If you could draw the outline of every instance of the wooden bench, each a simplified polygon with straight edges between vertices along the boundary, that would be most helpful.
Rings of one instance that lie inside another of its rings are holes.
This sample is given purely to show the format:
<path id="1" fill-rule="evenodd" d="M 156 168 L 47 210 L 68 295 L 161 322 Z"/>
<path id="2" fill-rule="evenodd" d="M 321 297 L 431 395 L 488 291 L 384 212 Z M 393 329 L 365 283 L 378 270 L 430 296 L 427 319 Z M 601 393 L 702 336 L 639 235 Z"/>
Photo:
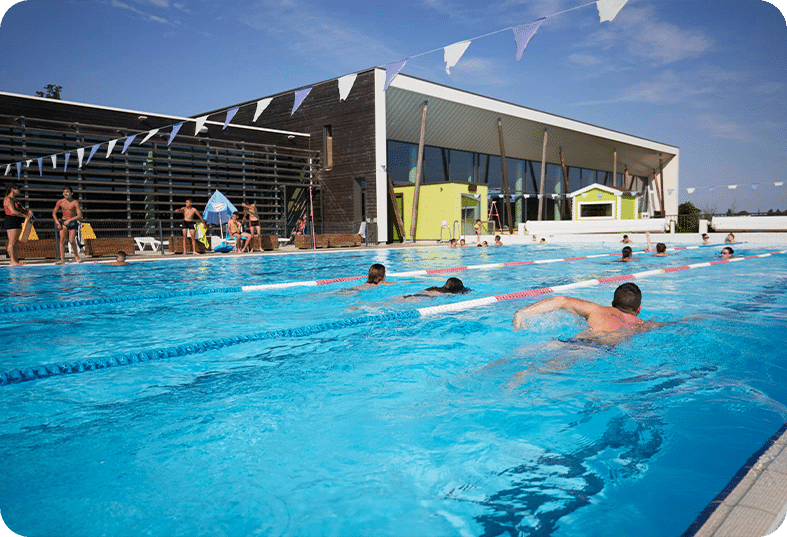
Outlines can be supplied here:
<path id="1" fill-rule="evenodd" d="M 356 247 L 361 245 L 361 237 L 357 234 L 323 234 L 315 236 L 315 240 L 316 248 L 343 247 Z M 295 247 L 302 249 L 308 249 L 312 247 L 312 238 L 308 235 L 297 235 L 295 238 Z"/>
<path id="2" fill-rule="evenodd" d="M 170 253 L 181 254 L 183 253 L 183 238 L 181 234 L 180 236 L 170 236 L 168 242 L 168 248 Z M 197 253 L 204 253 L 208 251 L 200 241 L 196 241 L 197 249 Z M 191 253 L 192 251 L 191 237 L 187 237 L 186 242 L 186 253 Z"/>
<path id="3" fill-rule="evenodd" d="M 17 242 L 15 248 L 16 257 L 20 260 L 25 259 L 43 258 L 52 259 L 57 259 L 59 256 L 57 242 L 53 239 L 41 239 L 37 240 L 31 240 L 24 242 Z M 1 246 L 3 253 L 6 253 L 7 241 L 3 241 Z"/>
<path id="4" fill-rule="evenodd" d="M 85 254 L 93 257 L 110 256 L 115 257 L 120 250 L 129 255 L 135 254 L 135 242 L 133 238 L 129 237 L 119 237 L 117 238 L 107 238 L 85 239 Z"/>

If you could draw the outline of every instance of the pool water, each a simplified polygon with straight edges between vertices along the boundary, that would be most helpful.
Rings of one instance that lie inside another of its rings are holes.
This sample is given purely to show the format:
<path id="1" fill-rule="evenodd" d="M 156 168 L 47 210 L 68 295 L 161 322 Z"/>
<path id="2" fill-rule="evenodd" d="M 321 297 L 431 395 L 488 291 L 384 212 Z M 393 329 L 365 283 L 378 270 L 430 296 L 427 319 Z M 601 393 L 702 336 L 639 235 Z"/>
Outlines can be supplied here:
<path id="1" fill-rule="evenodd" d="M 673 322 L 612 348 L 567 342 L 585 323 L 562 312 L 544 315 L 523 331 L 512 331 L 513 312 L 542 297 L 505 301 L 456 313 L 374 322 L 387 313 L 710 260 L 720 248 L 683 250 L 663 259 L 641 254 L 633 263 L 616 263 L 609 257 L 388 279 L 399 283 L 358 291 L 359 281 L 250 292 L 185 293 L 212 288 L 361 276 L 372 263 L 383 263 L 392 272 L 564 258 L 619 251 L 619 244 L 574 246 L 536 245 L 462 249 L 428 248 L 165 260 L 118 267 L 89 264 L 4 270 L 0 284 L 6 304 L 48 304 L 113 297 L 134 297 L 124 302 L 0 314 L 0 372 L 108 357 L 230 337 L 319 325 L 324 328 L 306 336 L 283 336 L 175 357 L 0 386 L 0 512 L 9 528 L 20 535 L 409 535 L 658 536 L 682 534 L 752 454 L 786 421 L 785 350 L 787 319 L 787 255 L 778 255 L 636 279 L 643 292 L 642 318 Z M 404 300 L 400 299 L 456 275 L 473 291 L 467 295 Z M 570 295 L 609 305 L 616 283 L 573 289 Z M 770 252 L 743 244 L 735 252 L 746 255 Z M 372 318 L 366 324 L 330 323 L 355 318 Z"/>

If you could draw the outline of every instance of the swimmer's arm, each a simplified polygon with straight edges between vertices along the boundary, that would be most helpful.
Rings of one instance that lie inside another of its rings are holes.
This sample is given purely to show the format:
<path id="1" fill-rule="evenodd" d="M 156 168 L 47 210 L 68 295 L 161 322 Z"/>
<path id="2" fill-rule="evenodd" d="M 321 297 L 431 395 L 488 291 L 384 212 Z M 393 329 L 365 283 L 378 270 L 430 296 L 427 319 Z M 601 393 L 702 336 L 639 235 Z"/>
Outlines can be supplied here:
<path id="1" fill-rule="evenodd" d="M 526 328 L 526 319 L 531 316 L 550 312 L 559 309 L 587 319 L 599 306 L 592 302 L 580 299 L 564 296 L 556 296 L 537 302 L 517 311 L 514 316 L 513 323 L 515 329 Z"/>

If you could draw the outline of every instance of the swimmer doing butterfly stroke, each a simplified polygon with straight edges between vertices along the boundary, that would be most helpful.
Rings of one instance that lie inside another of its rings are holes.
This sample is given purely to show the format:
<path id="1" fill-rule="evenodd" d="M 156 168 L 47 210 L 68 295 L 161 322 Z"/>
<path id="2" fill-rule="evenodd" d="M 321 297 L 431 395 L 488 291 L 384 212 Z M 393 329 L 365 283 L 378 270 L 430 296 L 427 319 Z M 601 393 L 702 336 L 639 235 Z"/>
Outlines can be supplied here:
<path id="1" fill-rule="evenodd" d="M 513 323 L 515 329 L 527 328 L 526 322 L 529 317 L 554 311 L 559 309 L 587 319 L 589 328 L 577 334 L 576 339 L 585 340 L 604 345 L 615 345 L 631 337 L 634 333 L 646 331 L 668 323 L 641 320 L 638 316 L 641 310 L 641 291 L 637 285 L 631 282 L 620 285 L 615 291 L 611 307 L 580 299 L 560 295 L 539 301 L 519 310 L 514 314 Z"/>

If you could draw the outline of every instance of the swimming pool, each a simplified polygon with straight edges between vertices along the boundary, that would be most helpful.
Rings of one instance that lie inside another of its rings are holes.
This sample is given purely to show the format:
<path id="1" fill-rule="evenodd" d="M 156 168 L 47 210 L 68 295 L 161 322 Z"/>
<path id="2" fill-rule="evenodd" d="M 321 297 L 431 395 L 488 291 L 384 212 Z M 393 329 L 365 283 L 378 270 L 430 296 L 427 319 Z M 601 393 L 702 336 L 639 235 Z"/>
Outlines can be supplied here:
<path id="1" fill-rule="evenodd" d="M 787 315 L 786 256 L 780 255 L 636 279 L 643 292 L 643 318 L 679 322 L 638 336 L 612 349 L 559 341 L 580 332 L 582 323 L 563 313 L 547 314 L 526 331 L 511 331 L 512 312 L 540 297 L 506 301 L 442 315 L 407 316 L 413 309 L 707 261 L 718 249 L 682 250 L 664 259 L 641 255 L 634 263 L 617 263 L 610 257 L 440 273 L 360 292 L 351 289 L 358 281 L 250 292 L 201 292 L 264 283 L 307 281 L 359 275 L 377 261 L 393 272 L 575 257 L 620 250 L 618 245 L 576 246 L 531 245 L 499 248 L 426 248 L 207 259 L 181 259 L 121 266 L 81 265 L 4 270 L 2 288 L 7 303 L 65 307 L 0 314 L 3 372 L 62 362 L 85 362 L 262 333 L 267 338 L 211 347 L 189 354 L 0 386 L 0 473 L 0 511 L 7 526 L 21 535 L 452 535 L 676 535 L 682 533 L 750 456 L 785 422 L 784 344 Z M 473 293 L 411 302 L 396 299 L 432 285 L 441 285 L 448 276 L 459 276 Z M 608 305 L 616 283 L 573 288 L 571 295 Z M 770 251 L 740 244 L 735 253 L 756 254 Z M 116 297 L 132 297 L 129 301 L 100 303 Z M 285 330 L 319 326 L 312 332 Z M 96 303 L 67 306 L 77 299 Z"/>

